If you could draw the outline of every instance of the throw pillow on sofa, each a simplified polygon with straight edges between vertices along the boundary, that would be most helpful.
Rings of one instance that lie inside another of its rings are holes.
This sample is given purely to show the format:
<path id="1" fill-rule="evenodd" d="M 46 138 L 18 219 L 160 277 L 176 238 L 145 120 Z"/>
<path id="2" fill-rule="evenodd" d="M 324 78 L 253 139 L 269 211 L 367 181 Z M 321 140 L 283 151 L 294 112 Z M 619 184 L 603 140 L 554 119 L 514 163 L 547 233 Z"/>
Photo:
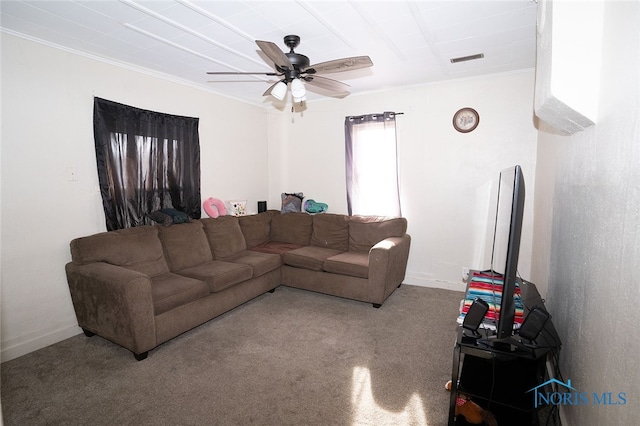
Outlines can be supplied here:
<path id="1" fill-rule="evenodd" d="M 148 214 L 149 218 L 156 222 L 165 226 L 169 226 L 173 224 L 178 224 L 191 222 L 193 220 L 185 213 L 172 208 L 165 208 L 153 212 Z"/>
<path id="2" fill-rule="evenodd" d="M 302 192 L 298 193 L 281 193 L 282 205 L 281 212 L 282 214 L 298 212 L 302 212 L 302 203 L 304 196 Z"/>

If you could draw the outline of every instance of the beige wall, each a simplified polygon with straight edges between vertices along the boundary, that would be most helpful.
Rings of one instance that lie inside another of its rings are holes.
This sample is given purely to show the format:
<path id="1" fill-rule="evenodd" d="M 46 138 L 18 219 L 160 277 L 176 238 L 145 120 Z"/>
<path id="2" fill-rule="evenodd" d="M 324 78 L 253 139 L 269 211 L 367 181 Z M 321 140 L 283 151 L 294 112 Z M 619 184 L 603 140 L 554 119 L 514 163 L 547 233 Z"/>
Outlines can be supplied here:
<path id="1" fill-rule="evenodd" d="M 406 283 L 463 290 L 461 267 L 482 267 L 487 217 L 489 213 L 488 188 L 501 169 L 519 163 L 524 169 L 528 193 L 533 195 L 537 132 L 532 121 L 533 71 L 409 88 L 312 103 L 301 113 L 249 105 L 184 85 L 3 34 L 2 41 L 2 169 L 1 174 L 2 360 L 7 360 L 79 333 L 64 273 L 64 264 L 70 260 L 69 240 L 106 229 L 97 186 L 92 125 L 92 97 L 97 96 L 146 109 L 200 118 L 202 196 L 224 199 L 247 199 L 250 212 L 256 208 L 256 200 L 267 199 L 270 208 L 280 208 L 280 192 L 301 191 L 315 200 L 328 203 L 332 212 L 346 213 L 344 166 L 344 116 L 391 110 L 405 113 L 398 117 L 398 144 L 403 212 L 408 219 L 413 240 Z M 480 112 L 480 126 L 472 133 L 460 134 L 450 125 L 454 111 L 469 105 Z M 533 217 L 533 196 L 528 196 L 520 269 L 525 278 L 529 274 Z M 76 167 L 79 180 L 67 181 L 67 168 Z"/>
<path id="2" fill-rule="evenodd" d="M 640 34 L 637 29 L 640 24 L 640 2 L 604 2 L 602 65 L 600 87 L 584 87 L 583 90 L 599 90 L 598 116 L 596 125 L 571 136 L 560 136 L 543 124 L 540 129 L 536 178 L 536 187 L 534 262 L 533 279 L 547 289 L 547 304 L 563 344 L 560 360 L 564 380 L 571 380 L 573 387 L 587 394 L 589 404 L 562 407 L 563 424 L 578 425 L 611 425 L 636 424 L 640 394 L 638 386 L 640 382 L 640 340 L 638 336 L 640 288 L 637 276 L 640 269 Z M 621 402 L 617 394 L 626 393 L 626 404 L 593 404 L 593 393 L 601 395 L 610 392 L 613 402 Z"/>
<path id="3" fill-rule="evenodd" d="M 495 206 L 488 204 L 490 185 L 497 180 L 500 170 L 520 163 L 523 169 L 528 192 L 521 253 L 520 271 L 523 277 L 529 278 L 533 219 L 533 202 L 537 131 L 534 125 L 533 108 L 534 71 L 450 82 L 312 103 L 302 114 L 283 113 L 287 117 L 282 124 L 289 127 L 287 138 L 270 137 L 270 174 L 273 184 L 277 178 L 278 183 L 271 195 L 280 190 L 304 192 L 305 196 L 327 203 L 331 212 L 347 213 L 346 198 L 344 152 L 344 116 L 390 111 L 405 112 L 397 118 L 397 130 L 402 212 L 408 219 L 409 231 L 413 237 L 406 283 L 464 290 L 461 278 L 463 266 L 488 269 L 490 257 L 484 243 L 488 214 L 495 214 Z M 456 132 L 452 125 L 452 116 L 459 109 L 467 106 L 475 108 L 480 113 L 480 124 L 476 130 L 467 134 Z"/>
<path id="4" fill-rule="evenodd" d="M 627 406 L 563 406 L 566 425 L 632 424 L 640 395 L 637 389 L 640 378 L 637 300 L 640 296 L 636 275 L 640 265 L 640 35 L 640 4 L 636 2 L 606 2 L 598 123 L 593 127 L 569 137 L 556 134 L 539 122 L 539 137 L 532 116 L 533 72 L 460 81 L 312 103 L 302 115 L 250 106 L 194 89 L 5 35 L 2 39 L 2 113 L 0 197 L 2 360 L 7 360 L 78 333 L 63 268 L 69 258 L 68 241 L 75 237 L 104 230 L 104 221 L 96 186 L 91 119 L 92 96 L 98 96 L 148 109 L 201 117 L 202 175 L 203 197 L 246 198 L 252 207 L 257 199 L 268 198 L 270 208 L 279 207 L 279 192 L 295 190 L 329 204 L 332 211 L 345 213 L 343 116 L 390 110 L 400 111 L 398 133 L 403 209 L 414 239 L 406 282 L 459 289 L 460 267 L 481 263 L 488 184 L 501 168 L 521 163 L 527 184 L 527 212 L 520 269 L 546 294 L 547 304 L 564 343 L 560 361 L 565 379 L 584 392 L 627 392 Z M 458 134 L 451 128 L 451 115 L 462 106 L 472 106 L 481 113 L 480 127 L 469 135 Z M 67 181 L 66 168 L 77 167 L 78 182 Z"/>
<path id="5" fill-rule="evenodd" d="M 101 201 L 98 191 L 92 125 L 93 97 L 97 96 L 141 108 L 200 118 L 199 130 L 201 147 L 202 197 L 215 196 L 222 199 L 247 199 L 252 207 L 268 194 L 266 123 L 265 110 L 206 92 L 3 34 L 2 49 L 1 236 L 2 252 L 1 334 L 2 360 L 10 359 L 79 333 L 63 267 L 70 259 L 69 242 L 72 238 L 106 230 Z M 66 180 L 69 166 L 77 169 L 78 181 Z"/>

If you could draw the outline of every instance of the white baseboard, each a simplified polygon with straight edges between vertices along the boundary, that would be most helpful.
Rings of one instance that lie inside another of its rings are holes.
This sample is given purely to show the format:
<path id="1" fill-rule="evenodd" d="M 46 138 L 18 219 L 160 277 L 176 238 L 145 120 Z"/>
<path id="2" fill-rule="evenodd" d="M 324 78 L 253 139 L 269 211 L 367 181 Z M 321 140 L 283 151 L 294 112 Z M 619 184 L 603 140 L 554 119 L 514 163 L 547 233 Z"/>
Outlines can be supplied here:
<path id="1" fill-rule="evenodd" d="M 74 336 L 82 333 L 82 329 L 76 325 L 65 327 L 42 336 L 37 337 L 13 344 L 5 348 L 6 342 L 3 342 L 1 351 L 0 352 L 0 362 L 5 362 L 19 357 Z"/>
<path id="2" fill-rule="evenodd" d="M 417 286 L 434 288 L 438 288 L 456 291 L 464 292 L 466 289 L 466 285 L 463 281 L 457 282 L 453 282 L 444 280 L 440 280 L 427 277 L 423 275 L 417 274 L 407 273 L 403 282 L 403 284 L 413 285 Z"/>
<path id="3" fill-rule="evenodd" d="M 447 281 L 441 280 L 417 280 L 407 277 L 403 282 L 403 284 L 432 288 L 437 288 L 449 290 L 456 291 L 464 292 L 466 287 L 464 284 L 455 283 Z"/>
<path id="4" fill-rule="evenodd" d="M 5 362 L 19 357 L 66 339 L 82 333 L 82 329 L 76 325 L 65 327 L 61 329 L 53 331 L 45 335 L 36 337 L 22 341 L 12 342 L 2 342 L 2 347 L 0 351 L 0 362 Z M 450 281 L 429 279 L 423 276 L 407 274 L 402 284 L 433 288 L 438 288 L 464 292 L 466 287 L 464 283 L 448 282 Z"/>

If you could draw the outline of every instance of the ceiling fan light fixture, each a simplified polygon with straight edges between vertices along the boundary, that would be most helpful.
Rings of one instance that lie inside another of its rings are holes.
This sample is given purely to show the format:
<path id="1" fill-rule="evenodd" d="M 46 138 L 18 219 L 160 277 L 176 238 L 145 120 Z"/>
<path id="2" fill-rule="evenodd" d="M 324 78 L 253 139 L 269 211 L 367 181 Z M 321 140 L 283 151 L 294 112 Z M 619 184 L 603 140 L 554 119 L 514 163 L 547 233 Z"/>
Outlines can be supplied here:
<path id="1" fill-rule="evenodd" d="M 306 90 L 304 85 L 300 79 L 298 78 L 294 78 L 291 83 L 291 92 L 294 99 L 298 98 L 299 99 L 305 97 L 306 93 Z"/>
<path id="2" fill-rule="evenodd" d="M 275 98 L 279 100 L 283 100 L 285 95 L 287 91 L 287 85 L 282 81 L 281 81 L 275 85 L 271 91 L 271 95 Z"/>
<path id="3" fill-rule="evenodd" d="M 302 103 L 306 101 L 307 100 L 306 96 L 301 96 L 303 97 L 293 97 L 294 104 L 295 103 Z"/>
<path id="4" fill-rule="evenodd" d="M 291 50 L 285 54 L 275 43 L 259 40 L 255 41 L 263 55 L 268 58 L 276 72 L 225 71 L 217 72 L 206 72 L 211 75 L 258 75 L 277 76 L 280 80 L 270 85 L 262 96 L 271 96 L 275 99 L 283 101 L 287 95 L 289 83 L 291 83 L 291 97 L 294 102 L 303 104 L 306 100 L 306 84 L 332 92 L 339 97 L 343 97 L 349 94 L 349 85 L 336 80 L 320 76 L 319 74 L 329 74 L 374 66 L 371 60 L 368 56 L 349 57 L 327 61 L 310 65 L 310 61 L 307 56 L 297 53 L 293 50 L 300 44 L 300 37 L 296 35 L 288 35 L 283 38 L 286 46 Z"/>

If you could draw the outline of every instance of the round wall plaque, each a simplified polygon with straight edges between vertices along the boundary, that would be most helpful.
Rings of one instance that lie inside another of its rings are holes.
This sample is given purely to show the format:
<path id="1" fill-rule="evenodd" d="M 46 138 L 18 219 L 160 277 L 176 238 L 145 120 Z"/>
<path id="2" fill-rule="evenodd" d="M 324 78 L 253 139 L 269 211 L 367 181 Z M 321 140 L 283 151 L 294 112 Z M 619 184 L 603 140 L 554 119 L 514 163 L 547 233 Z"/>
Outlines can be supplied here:
<path id="1" fill-rule="evenodd" d="M 466 107 L 459 110 L 454 114 L 453 119 L 453 125 L 456 130 L 463 133 L 467 133 L 472 131 L 478 126 L 479 122 L 479 116 L 478 112 L 474 108 Z"/>

